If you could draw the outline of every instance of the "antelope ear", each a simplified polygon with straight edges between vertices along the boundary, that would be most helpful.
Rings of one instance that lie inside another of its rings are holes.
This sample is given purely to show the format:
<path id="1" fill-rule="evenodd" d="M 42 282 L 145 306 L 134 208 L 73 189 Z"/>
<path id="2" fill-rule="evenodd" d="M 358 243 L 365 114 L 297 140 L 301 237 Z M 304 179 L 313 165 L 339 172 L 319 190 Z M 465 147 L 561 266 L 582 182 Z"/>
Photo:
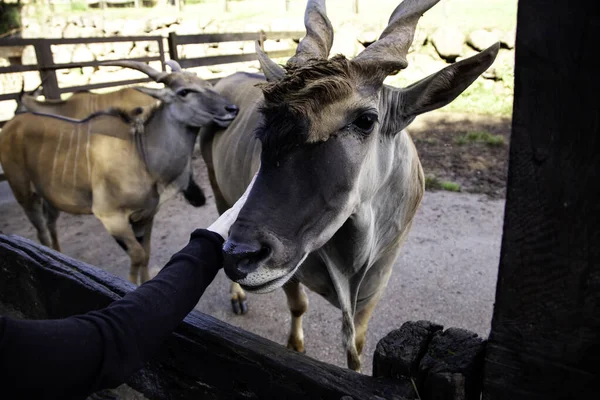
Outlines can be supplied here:
<path id="1" fill-rule="evenodd" d="M 281 79 L 285 76 L 285 70 L 279 65 L 269 58 L 265 52 L 261 48 L 258 41 L 255 44 L 255 50 L 262 70 L 268 82 L 272 82 L 277 81 Z"/>
<path id="2" fill-rule="evenodd" d="M 289 59 L 287 65 L 301 65 L 310 59 L 327 59 L 333 43 L 333 27 L 326 14 L 326 7 L 325 0 L 308 0 L 307 6 L 305 12 L 304 23 L 307 31 L 306 35 L 300 42 L 297 48 L 295 55 Z"/>
<path id="3" fill-rule="evenodd" d="M 386 95 L 397 97 L 393 102 L 398 105 L 399 109 L 392 113 L 394 121 L 389 121 L 390 125 L 388 132 L 397 132 L 403 129 L 419 115 L 442 107 L 450 103 L 472 84 L 480 75 L 492 65 L 499 51 L 500 44 L 496 43 L 487 49 L 474 56 L 453 64 L 403 89 L 386 87 L 390 90 Z"/>
<path id="4" fill-rule="evenodd" d="M 175 95 L 173 91 L 169 87 L 159 88 L 153 88 L 140 86 L 133 88 L 138 91 L 148 95 L 156 99 L 167 103 L 171 102 Z"/>

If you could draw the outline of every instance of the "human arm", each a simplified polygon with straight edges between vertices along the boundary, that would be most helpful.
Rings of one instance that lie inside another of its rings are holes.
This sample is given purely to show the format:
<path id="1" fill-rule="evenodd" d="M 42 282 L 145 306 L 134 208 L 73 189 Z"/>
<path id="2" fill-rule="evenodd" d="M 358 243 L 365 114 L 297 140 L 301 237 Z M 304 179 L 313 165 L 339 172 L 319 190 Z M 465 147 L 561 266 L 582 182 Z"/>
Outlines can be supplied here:
<path id="1" fill-rule="evenodd" d="M 197 230 L 192 234 L 188 245 L 174 255 L 156 277 L 102 310 L 58 320 L 16 320 L 0 316 L 0 387 L 7 398 L 81 399 L 96 391 L 121 384 L 150 359 L 163 341 L 195 306 L 207 286 L 211 283 L 222 263 L 221 249 L 223 240 L 244 202 L 238 203 L 207 230 Z"/>
<path id="2" fill-rule="evenodd" d="M 58 320 L 19 320 L 0 318 L 0 385 L 7 398 L 62 398 L 84 398 L 89 394 L 101 389 L 119 385 L 151 358 L 161 343 L 176 327 L 196 304 L 222 264 L 221 247 L 223 240 L 218 234 L 204 230 L 197 230 L 192 235 L 189 243 L 180 252 L 176 253 L 156 277 L 102 310 Z"/>

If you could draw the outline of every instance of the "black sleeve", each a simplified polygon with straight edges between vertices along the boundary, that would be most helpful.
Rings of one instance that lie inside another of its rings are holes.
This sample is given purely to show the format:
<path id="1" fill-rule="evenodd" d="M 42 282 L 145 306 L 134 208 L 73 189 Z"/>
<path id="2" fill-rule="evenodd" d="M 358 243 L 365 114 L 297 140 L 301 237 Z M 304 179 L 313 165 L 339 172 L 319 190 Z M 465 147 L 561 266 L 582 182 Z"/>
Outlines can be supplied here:
<path id="1" fill-rule="evenodd" d="M 150 359 L 161 343 L 196 305 L 207 286 L 211 283 L 222 264 L 221 248 L 223 240 L 218 234 L 205 230 L 195 230 L 185 248 L 175 254 L 157 276 L 104 309 L 59 320 L 16 320 L 0 316 L 0 397 L 10 399 L 24 398 L 29 399 L 81 399 L 98 390 L 118 386 Z"/>

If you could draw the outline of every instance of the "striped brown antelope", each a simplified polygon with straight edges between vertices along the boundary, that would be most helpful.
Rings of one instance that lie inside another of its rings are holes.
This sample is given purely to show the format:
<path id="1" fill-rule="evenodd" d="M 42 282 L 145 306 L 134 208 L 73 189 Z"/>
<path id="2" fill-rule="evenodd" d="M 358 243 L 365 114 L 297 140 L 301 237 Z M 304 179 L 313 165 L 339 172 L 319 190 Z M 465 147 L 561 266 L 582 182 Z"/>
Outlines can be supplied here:
<path id="1" fill-rule="evenodd" d="M 55 100 L 51 99 L 43 100 L 37 99 L 41 86 L 29 93 L 25 92 L 23 87 L 17 99 L 17 107 L 15 114 L 28 111 L 61 116 L 77 119 L 83 119 L 95 112 L 105 110 L 112 107 L 128 111 L 140 107 L 152 106 L 158 101 L 155 97 L 155 93 L 160 90 L 143 86 L 123 88 L 118 90 L 102 93 L 95 93 L 87 91 L 77 92 L 66 99 Z M 188 184 L 183 191 L 184 198 L 193 206 L 198 207 L 204 205 L 206 201 L 203 191 L 194 180 L 191 170 Z M 181 66 L 174 60 L 169 60 L 165 62 L 175 72 L 181 72 Z"/>
<path id="2" fill-rule="evenodd" d="M 163 88 L 152 93 L 159 101 L 156 105 L 127 112 L 119 109 L 111 109 L 93 114 L 82 120 L 32 113 L 19 114 L 7 123 L 0 134 L 0 162 L 15 197 L 36 229 L 40 243 L 60 251 L 56 230 L 56 221 L 61 211 L 77 214 L 94 214 L 131 258 L 130 281 L 135 283 L 149 280 L 148 265 L 152 224 L 159 205 L 188 184 L 191 166 L 191 156 L 199 127 L 211 123 L 226 127 L 237 115 L 237 107 L 212 89 L 211 85 L 189 72 L 181 71 L 168 73 L 158 71 L 145 64 L 136 62 L 116 62 L 112 64 L 141 70 L 155 81 L 164 84 Z"/>
<path id="3" fill-rule="evenodd" d="M 415 147 L 405 128 L 419 115 L 450 103 L 493 63 L 499 49 L 498 44 L 472 57 L 453 64 L 405 88 L 397 88 L 382 84 L 386 77 L 407 67 L 407 55 L 419 17 L 434 5 L 438 0 L 404 0 L 395 10 L 379 39 L 351 60 L 341 55 L 328 59 L 333 39 L 332 26 L 326 15 L 325 0 L 309 0 L 305 15 L 306 35 L 284 69 L 256 48 L 264 75 L 237 73 L 218 82 L 215 89 L 241 107 L 241 113 L 227 129 L 202 129 L 200 143 L 219 210 L 223 212 L 239 198 L 257 170 L 256 180 L 224 246 L 226 274 L 233 280 L 232 303 L 237 314 L 247 310 L 245 292 L 264 293 L 283 286 L 292 316 L 288 347 L 300 351 L 305 348 L 301 317 L 309 305 L 301 283 L 322 296 L 342 311 L 342 333 L 349 368 L 359 371 L 361 354 L 369 320 L 384 291 L 401 247 L 408 233 L 424 192 L 424 177 Z"/>

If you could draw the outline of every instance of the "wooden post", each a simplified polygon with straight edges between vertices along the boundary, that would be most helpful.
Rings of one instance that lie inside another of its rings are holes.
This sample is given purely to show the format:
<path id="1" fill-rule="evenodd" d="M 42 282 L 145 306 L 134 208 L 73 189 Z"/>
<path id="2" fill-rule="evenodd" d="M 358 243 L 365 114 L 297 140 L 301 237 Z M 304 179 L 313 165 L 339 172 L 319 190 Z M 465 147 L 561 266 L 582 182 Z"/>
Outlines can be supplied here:
<path id="1" fill-rule="evenodd" d="M 51 47 L 47 42 L 40 40 L 35 42 L 34 47 L 40 73 L 40 78 L 43 83 L 42 91 L 46 99 L 60 99 L 60 93 L 56 75 L 56 70 L 51 68 L 54 64 Z"/>
<path id="2" fill-rule="evenodd" d="M 179 60 L 177 45 L 176 34 L 175 32 L 170 32 L 168 37 L 169 57 L 171 59 L 177 61 Z"/>
<path id="3" fill-rule="evenodd" d="M 491 333 L 487 348 L 484 378 L 484 400 L 509 399 L 599 399 L 600 321 L 600 101 L 599 61 L 595 53 L 600 32 L 600 9 L 596 0 L 574 0 L 567 4 L 558 0 L 519 0 L 516 44 L 515 93 L 506 207 L 499 274 Z"/>
<path id="4" fill-rule="evenodd" d="M 358 14 L 359 12 L 359 0 L 353 0 L 352 5 L 352 9 L 355 14 Z"/>
<path id="5" fill-rule="evenodd" d="M 221 0 L 223 4 L 223 11 L 228 12 L 229 12 L 229 1 L 227 0 Z"/>
<path id="6" fill-rule="evenodd" d="M 405 396 L 410 399 L 419 398 L 425 400 L 479 400 L 481 395 L 482 369 L 485 342 L 475 333 L 461 329 L 450 328 L 443 331 L 443 326 L 427 321 L 405 322 L 401 328 L 391 332 L 378 342 L 373 361 L 373 376 L 377 378 L 389 378 L 398 381 L 399 385 L 409 389 Z"/>

